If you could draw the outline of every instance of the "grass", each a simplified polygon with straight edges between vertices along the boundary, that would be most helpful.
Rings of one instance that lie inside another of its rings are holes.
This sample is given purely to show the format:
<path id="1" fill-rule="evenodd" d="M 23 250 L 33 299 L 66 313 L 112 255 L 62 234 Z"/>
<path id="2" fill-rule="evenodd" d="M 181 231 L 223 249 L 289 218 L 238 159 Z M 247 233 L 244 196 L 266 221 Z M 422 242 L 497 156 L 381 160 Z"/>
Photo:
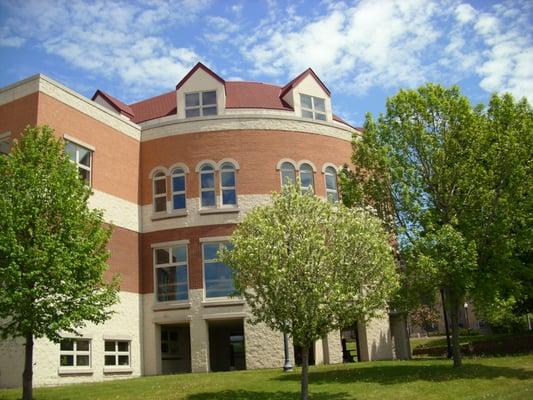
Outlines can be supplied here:
<path id="1" fill-rule="evenodd" d="M 312 400 L 377 399 L 381 400 L 392 399 L 397 400 L 410 399 L 439 400 L 454 399 L 496 399 L 517 400 L 533 398 L 533 354 L 509 357 L 465 359 L 462 369 L 453 369 L 449 360 L 389 361 L 310 367 L 310 391 Z M 291 373 L 284 373 L 279 370 L 256 370 L 202 374 L 186 374 L 167 376 L 147 377 L 118 381 L 35 389 L 35 400 L 175 400 L 283 400 L 299 398 L 299 369 Z M 0 390 L 0 400 L 14 400 L 20 398 L 21 390 Z"/>
<path id="2" fill-rule="evenodd" d="M 437 337 L 415 338 L 411 338 L 411 349 L 413 350 L 416 348 L 425 348 L 446 347 L 446 336 L 439 336 Z M 495 342 L 502 339 L 506 339 L 510 337 L 523 336 L 523 335 L 495 334 L 491 335 L 482 335 L 464 336 L 460 336 L 460 344 L 463 345 L 471 343 L 484 342 L 494 341 Z"/>

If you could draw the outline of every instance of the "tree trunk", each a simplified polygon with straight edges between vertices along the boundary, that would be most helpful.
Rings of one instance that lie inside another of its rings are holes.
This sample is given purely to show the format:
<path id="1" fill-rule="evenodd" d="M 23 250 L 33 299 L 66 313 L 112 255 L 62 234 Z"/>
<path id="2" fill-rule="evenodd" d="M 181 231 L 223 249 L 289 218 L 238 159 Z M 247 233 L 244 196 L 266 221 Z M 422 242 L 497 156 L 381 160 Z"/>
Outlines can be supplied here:
<path id="1" fill-rule="evenodd" d="M 455 368 L 461 367 L 462 362 L 461 361 L 461 355 L 459 339 L 459 307 L 460 301 L 453 301 L 451 305 L 451 314 L 452 336 L 453 362 L 454 369 Z"/>
<path id="2" fill-rule="evenodd" d="M 301 400 L 307 400 L 308 398 L 308 378 L 309 356 L 309 348 L 308 346 L 304 346 L 303 348 L 302 346 L 302 361 L 301 384 Z"/>
<path id="3" fill-rule="evenodd" d="M 32 395 L 33 361 L 33 335 L 31 331 L 26 334 L 25 353 L 25 363 L 23 375 L 23 400 L 32 400 L 33 396 Z"/>

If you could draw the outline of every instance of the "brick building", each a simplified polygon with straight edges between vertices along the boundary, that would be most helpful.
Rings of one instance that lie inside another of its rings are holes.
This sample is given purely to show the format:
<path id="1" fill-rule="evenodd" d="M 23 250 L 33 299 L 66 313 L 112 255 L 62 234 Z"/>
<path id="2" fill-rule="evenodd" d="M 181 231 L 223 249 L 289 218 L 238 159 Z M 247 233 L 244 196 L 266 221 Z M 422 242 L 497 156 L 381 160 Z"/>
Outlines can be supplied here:
<path id="1" fill-rule="evenodd" d="M 269 201 L 270 193 L 280 189 L 282 179 L 300 177 L 303 184 L 314 187 L 316 195 L 331 201 L 338 200 L 336 174 L 339 167 L 350 161 L 352 136 L 359 132 L 332 113 L 330 92 L 310 68 L 283 87 L 264 83 L 226 81 L 201 64 L 197 64 L 170 92 L 128 105 L 98 89 L 91 100 L 40 74 L 0 89 L 0 151 L 8 153 L 10 144 L 28 125 L 49 124 L 66 142 L 66 151 L 78 166 L 82 177 L 92 186 L 91 206 L 104 210 L 105 220 L 115 226 L 110 245 L 110 273 L 122 274 L 120 302 L 113 317 L 104 324 L 83 329 L 79 338 L 67 334 L 59 345 L 43 339 L 35 340 L 34 381 L 36 385 L 55 384 L 177 372 L 264 368 L 280 368 L 283 363 L 283 336 L 260 325 L 253 326 L 245 322 L 249 311 L 242 300 L 228 297 L 232 289 L 231 270 L 214 259 L 218 249 L 225 245 L 235 225 L 252 207 Z M 360 355 L 363 360 L 394 357 L 388 315 L 381 318 L 358 326 Z M 23 340 L 0 342 L 0 386 L 20 386 L 23 366 Z M 342 363 L 340 332 L 333 332 L 315 344 L 313 354 L 315 363 Z"/>

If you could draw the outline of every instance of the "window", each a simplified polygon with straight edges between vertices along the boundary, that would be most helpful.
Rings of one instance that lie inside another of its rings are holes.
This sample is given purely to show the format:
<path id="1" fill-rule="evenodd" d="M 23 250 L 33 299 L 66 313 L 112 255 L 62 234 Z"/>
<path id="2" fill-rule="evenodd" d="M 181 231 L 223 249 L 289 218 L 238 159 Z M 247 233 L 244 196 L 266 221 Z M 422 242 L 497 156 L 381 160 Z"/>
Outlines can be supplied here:
<path id="1" fill-rule="evenodd" d="M 289 162 L 284 162 L 281 166 L 280 170 L 281 178 L 281 184 L 282 186 L 286 184 L 296 184 L 296 172 L 295 168 L 293 164 Z"/>
<path id="2" fill-rule="evenodd" d="M 172 172 L 172 206 L 173 210 L 182 210 L 186 209 L 185 183 L 185 171 L 181 168 L 175 168 Z"/>
<path id="3" fill-rule="evenodd" d="M 66 141 L 65 146 L 65 150 L 71 161 L 77 166 L 80 176 L 90 187 L 91 183 L 91 178 L 92 156 L 92 151 L 86 148 L 69 141 Z"/>
<path id="4" fill-rule="evenodd" d="M 62 339 L 60 343 L 60 366 L 73 367 L 90 367 L 90 340 L 86 339 Z"/>
<path id="5" fill-rule="evenodd" d="M 104 348 L 104 356 L 105 366 L 130 366 L 130 341 L 118 341 L 106 340 Z"/>
<path id="6" fill-rule="evenodd" d="M 325 99 L 316 97 L 303 94 L 300 94 L 301 107 L 302 111 L 302 117 L 320 120 L 326 121 Z"/>
<path id="7" fill-rule="evenodd" d="M 1 134 L 0 135 L 0 155 L 3 154 L 8 154 L 10 149 L 10 134 L 8 131 L 7 133 Z"/>
<path id="8" fill-rule="evenodd" d="M 218 251 L 226 247 L 232 246 L 227 242 L 215 242 L 211 243 L 203 243 L 203 249 L 205 292 L 206 298 L 221 297 L 229 296 L 234 293 L 234 288 L 231 268 L 223 263 L 217 260 Z"/>
<path id="9" fill-rule="evenodd" d="M 330 166 L 325 169 L 325 179 L 326 193 L 327 201 L 334 203 L 338 202 L 337 179 L 337 174 L 335 168 Z"/>
<path id="10" fill-rule="evenodd" d="M 302 194 L 307 192 L 314 193 L 314 171 L 310 164 L 305 163 L 300 166 L 300 181 Z"/>
<path id="11" fill-rule="evenodd" d="M 189 93 L 185 94 L 185 116 L 188 118 L 192 117 L 207 116 L 212 116 L 217 115 L 217 104 L 216 91 L 208 91 L 204 92 Z"/>
<path id="12" fill-rule="evenodd" d="M 236 187 L 236 177 L 235 166 L 229 162 L 224 162 L 221 167 L 221 190 L 222 206 L 236 206 L 237 202 Z"/>
<path id="13" fill-rule="evenodd" d="M 156 248 L 154 252 L 155 266 L 157 300 L 161 302 L 167 301 L 188 300 L 188 282 L 187 259 L 187 245 L 176 245 L 176 246 L 161 248 Z"/>
<path id="14" fill-rule="evenodd" d="M 155 173 L 153 179 L 153 202 L 154 212 L 165 212 L 167 208 L 166 193 L 166 177 L 165 173 L 160 171 Z"/>
<path id="15" fill-rule="evenodd" d="M 215 184 L 215 172 L 214 167 L 208 164 L 204 164 L 200 169 L 200 177 L 201 199 L 201 207 L 216 207 Z"/>

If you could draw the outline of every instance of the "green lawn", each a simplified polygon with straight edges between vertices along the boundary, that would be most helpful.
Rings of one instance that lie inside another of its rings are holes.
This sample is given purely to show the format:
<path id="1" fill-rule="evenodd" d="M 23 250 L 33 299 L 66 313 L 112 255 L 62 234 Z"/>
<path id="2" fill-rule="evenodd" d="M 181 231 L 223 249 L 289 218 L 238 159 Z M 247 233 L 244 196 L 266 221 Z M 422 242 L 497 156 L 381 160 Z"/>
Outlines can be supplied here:
<path id="1" fill-rule="evenodd" d="M 415 338 L 410 338 L 411 348 L 413 351 L 416 348 L 423 348 L 446 347 L 446 336 L 439 336 L 437 337 Z M 471 343 L 491 341 L 495 342 L 501 339 L 506 339 L 510 337 L 525 336 L 525 335 L 529 335 L 531 334 L 514 335 L 504 334 L 484 335 L 462 336 L 460 338 L 460 344 L 462 345 Z"/>
<path id="2" fill-rule="evenodd" d="M 310 385 L 311 399 L 318 400 L 369 399 L 410 399 L 438 400 L 445 399 L 533 399 L 533 355 L 508 357 L 467 359 L 462 369 L 454 371 L 449 360 L 390 361 L 311 367 L 310 374 Z M 151 400 L 179 399 L 194 400 L 282 400 L 299 398 L 299 371 L 285 374 L 277 370 L 246 371 L 202 374 L 191 374 L 151 377 L 91 384 L 83 384 L 51 388 L 35 389 L 36 400 Z M 0 400 L 12 400 L 20 398 L 20 390 L 0 390 Z"/>

